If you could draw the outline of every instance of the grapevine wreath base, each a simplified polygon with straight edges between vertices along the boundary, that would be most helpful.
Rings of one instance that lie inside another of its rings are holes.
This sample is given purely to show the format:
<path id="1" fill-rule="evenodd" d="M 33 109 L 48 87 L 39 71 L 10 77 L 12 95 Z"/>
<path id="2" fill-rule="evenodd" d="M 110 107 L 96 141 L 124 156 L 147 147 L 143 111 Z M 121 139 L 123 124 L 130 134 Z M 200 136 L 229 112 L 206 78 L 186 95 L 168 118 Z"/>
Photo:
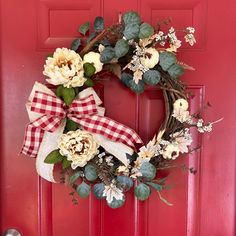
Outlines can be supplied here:
<path id="1" fill-rule="evenodd" d="M 157 29 L 145 22 L 141 22 L 140 16 L 135 12 L 126 12 L 117 23 L 105 29 L 103 17 L 96 17 L 93 25 L 94 31 L 89 35 L 90 26 L 88 22 L 80 26 L 79 30 L 81 37 L 76 39 L 72 42 L 71 49 L 63 48 L 57 48 L 55 52 L 47 58 L 43 73 L 48 77 L 46 81 L 50 84 L 50 88 L 40 83 L 36 82 L 26 105 L 30 120 L 26 130 L 24 144 L 21 152 L 32 157 L 37 157 L 36 164 L 38 174 L 49 181 L 54 182 L 53 171 L 54 165 L 61 166 L 61 182 L 66 182 L 75 190 L 71 194 L 76 205 L 77 199 L 74 194 L 76 191 L 81 198 L 87 197 L 91 190 L 98 199 L 106 199 L 108 205 L 113 208 L 117 208 L 123 205 L 125 201 L 125 192 L 131 190 L 139 200 L 147 200 L 152 190 L 157 191 L 160 199 L 169 204 L 162 196 L 161 192 L 166 186 L 166 178 L 160 179 L 156 177 L 157 170 L 171 167 L 176 159 L 182 154 L 186 154 L 192 152 L 191 144 L 192 140 L 190 129 L 195 128 L 201 133 L 212 131 L 212 123 L 205 123 L 199 114 L 190 114 L 188 101 L 190 97 L 184 84 L 179 79 L 186 69 L 193 68 L 176 60 L 176 53 L 182 42 L 177 38 L 175 29 L 171 27 L 166 34 L 161 31 L 159 23 Z M 93 87 L 101 79 L 107 76 L 107 71 L 113 71 L 118 68 L 119 79 L 127 88 L 140 95 L 145 89 L 145 85 L 157 86 L 163 93 L 165 104 L 165 119 L 153 139 L 145 145 L 136 132 L 124 125 L 105 116 L 105 109 L 101 106 L 102 102 Z M 195 42 L 194 33 L 194 28 L 188 26 L 184 31 L 184 41 L 192 46 Z M 142 144 L 141 148 L 137 149 L 137 144 Z"/>

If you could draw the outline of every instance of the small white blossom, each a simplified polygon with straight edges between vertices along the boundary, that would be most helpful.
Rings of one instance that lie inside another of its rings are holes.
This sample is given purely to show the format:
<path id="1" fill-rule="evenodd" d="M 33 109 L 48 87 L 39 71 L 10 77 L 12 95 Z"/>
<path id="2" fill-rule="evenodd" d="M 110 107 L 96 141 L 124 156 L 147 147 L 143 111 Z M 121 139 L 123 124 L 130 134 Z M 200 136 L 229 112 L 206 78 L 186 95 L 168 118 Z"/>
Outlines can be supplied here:
<path id="1" fill-rule="evenodd" d="M 196 42 L 196 40 L 193 34 L 187 34 L 184 36 L 185 42 L 186 42 L 190 44 L 192 47 Z"/>
<path id="2" fill-rule="evenodd" d="M 178 132 L 174 133 L 172 136 L 173 139 L 174 137 L 174 141 L 178 148 L 181 153 L 188 153 L 188 146 L 190 146 L 192 142 L 192 137 L 190 133 L 190 130 L 186 128 L 185 130 Z"/>
<path id="3" fill-rule="evenodd" d="M 123 200 L 124 196 L 124 195 L 121 189 L 117 188 L 115 184 L 113 183 L 109 184 L 111 185 L 106 185 L 104 190 L 103 192 L 103 196 L 106 197 L 107 202 L 110 203 L 114 200 L 113 199 L 119 200 Z"/>
<path id="4" fill-rule="evenodd" d="M 156 145 L 155 141 L 155 137 L 153 140 L 149 141 L 149 142 L 146 146 L 142 146 L 139 150 L 138 154 L 139 158 L 146 159 L 144 158 L 149 158 L 149 160 L 153 157 L 158 155 L 158 145 Z"/>

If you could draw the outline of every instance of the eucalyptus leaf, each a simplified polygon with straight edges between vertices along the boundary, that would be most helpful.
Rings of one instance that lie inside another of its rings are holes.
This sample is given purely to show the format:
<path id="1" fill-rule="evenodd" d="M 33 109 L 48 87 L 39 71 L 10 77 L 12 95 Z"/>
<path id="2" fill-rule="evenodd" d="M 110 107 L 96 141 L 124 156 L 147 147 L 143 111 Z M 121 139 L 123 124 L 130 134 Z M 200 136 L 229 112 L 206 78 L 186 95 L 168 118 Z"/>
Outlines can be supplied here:
<path id="1" fill-rule="evenodd" d="M 155 85 L 160 81 L 161 77 L 160 72 L 156 70 L 150 70 L 146 71 L 143 75 L 143 80 L 146 84 L 151 85 Z"/>
<path id="2" fill-rule="evenodd" d="M 177 64 L 172 65 L 169 69 L 168 67 L 168 72 L 172 78 L 177 78 L 182 75 L 184 74 L 184 70 L 183 67 Z"/>
<path id="3" fill-rule="evenodd" d="M 139 32 L 140 27 L 139 24 L 135 23 L 129 23 L 131 24 L 126 25 L 123 33 L 125 38 L 126 38 L 126 40 L 134 39 L 138 37 L 139 33 Z"/>
<path id="4" fill-rule="evenodd" d="M 98 177 L 96 169 L 94 166 L 88 164 L 88 165 L 85 166 L 84 173 L 87 180 L 92 181 L 96 180 Z"/>
<path id="5" fill-rule="evenodd" d="M 54 164 L 58 163 L 62 161 L 64 157 L 60 154 L 59 149 L 58 149 L 51 151 L 46 157 L 44 161 L 44 163 L 50 164 Z"/>
<path id="6" fill-rule="evenodd" d="M 141 20 L 139 15 L 138 13 L 133 11 L 128 11 L 130 12 L 126 12 L 123 16 L 123 20 L 126 25 L 129 24 L 133 23 L 138 24 L 140 24 Z"/>
<path id="7" fill-rule="evenodd" d="M 94 28 L 95 32 L 99 32 L 103 30 L 104 28 L 104 21 L 103 17 L 96 17 L 94 21 Z"/>
<path id="8" fill-rule="evenodd" d="M 75 92 L 73 88 L 69 88 L 63 87 L 62 92 L 62 96 L 64 101 L 66 105 L 70 105 L 75 97 L 76 96 Z"/>
<path id="9" fill-rule="evenodd" d="M 147 199 L 149 196 L 151 192 L 149 186 L 145 185 L 147 184 L 141 183 L 137 186 L 136 186 L 134 191 L 135 195 L 138 199 L 143 201 Z"/>
<path id="10" fill-rule="evenodd" d="M 160 191 L 162 190 L 162 186 L 158 184 L 151 182 L 146 182 L 146 184 L 147 184 L 155 189 L 155 190 Z"/>
<path id="11" fill-rule="evenodd" d="M 90 186 L 84 182 L 81 183 L 81 184 L 77 186 L 76 190 L 80 197 L 82 198 L 86 198 L 89 194 L 90 190 Z"/>
<path id="12" fill-rule="evenodd" d="M 139 36 L 140 39 L 142 39 L 150 37 L 152 34 L 153 36 L 154 30 L 154 28 L 150 25 L 147 23 L 142 23 L 140 27 Z"/>
<path id="13" fill-rule="evenodd" d="M 121 74 L 121 82 L 123 83 L 128 87 L 129 87 L 129 83 L 132 79 L 133 81 L 133 76 L 131 74 L 124 72 Z"/>
<path id="14" fill-rule="evenodd" d="M 88 37 L 86 41 L 88 43 L 94 38 L 98 35 L 96 34 L 98 33 L 94 32 L 92 33 L 88 36 Z"/>
<path id="15" fill-rule="evenodd" d="M 81 34 L 85 35 L 89 29 L 90 25 L 90 23 L 88 22 L 86 22 L 80 26 L 79 31 Z"/>
<path id="16" fill-rule="evenodd" d="M 166 71 L 174 64 L 176 63 L 176 58 L 174 54 L 170 52 L 162 52 L 161 54 L 160 52 L 160 56 L 159 58 L 160 62 L 159 63 L 163 70 Z"/>
<path id="17" fill-rule="evenodd" d="M 115 52 L 114 48 L 113 48 L 109 46 L 105 48 L 101 53 L 100 61 L 103 63 L 107 63 L 115 57 Z"/>
<path id="18" fill-rule="evenodd" d="M 129 51 L 129 45 L 127 41 L 123 39 L 119 39 L 121 40 L 118 40 L 115 46 L 115 53 L 117 58 L 119 58 L 125 56 Z"/>
<path id="19" fill-rule="evenodd" d="M 114 209 L 118 208 L 124 205 L 125 201 L 125 198 L 124 198 L 121 200 L 116 200 L 114 197 L 111 203 L 108 203 L 107 201 L 108 206 L 109 206 Z"/>
<path id="20" fill-rule="evenodd" d="M 83 172 L 82 171 L 79 171 L 75 172 L 72 176 L 71 175 L 69 180 L 70 184 L 73 184 L 78 178 L 82 176 Z"/>
<path id="21" fill-rule="evenodd" d="M 121 185 L 122 189 L 125 189 L 123 190 L 128 191 L 131 187 L 132 189 L 133 184 L 133 180 L 129 177 L 125 176 L 118 176 L 117 179 L 118 183 Z"/>
<path id="22" fill-rule="evenodd" d="M 62 162 L 62 166 L 64 170 L 65 169 L 69 167 L 70 167 L 72 162 L 67 160 L 67 158 L 64 158 Z"/>
<path id="23" fill-rule="evenodd" d="M 144 93 L 144 82 L 140 80 L 137 85 L 136 82 L 134 80 L 130 80 L 129 82 L 129 86 L 131 89 L 133 91 L 138 94 L 142 93 L 143 91 Z"/>
<path id="24" fill-rule="evenodd" d="M 83 67 L 84 69 L 84 73 L 85 77 L 89 78 L 96 72 L 96 68 L 90 63 L 86 62 L 87 63 L 84 63 Z"/>
<path id="25" fill-rule="evenodd" d="M 81 44 L 81 39 L 77 38 L 79 39 L 74 39 L 72 43 L 71 44 L 71 49 L 75 51 L 77 51 L 79 47 Z"/>
<path id="26" fill-rule="evenodd" d="M 142 177 L 146 178 L 147 180 L 151 180 L 155 178 L 156 174 L 156 169 L 154 165 L 148 162 L 144 162 L 141 166 L 140 169 L 141 174 L 142 172 Z"/>
<path id="27" fill-rule="evenodd" d="M 93 188 L 93 192 L 95 196 L 97 199 L 101 199 L 104 198 L 103 193 L 103 192 L 105 188 L 105 187 L 104 183 L 97 183 L 99 184 L 95 184 Z"/>

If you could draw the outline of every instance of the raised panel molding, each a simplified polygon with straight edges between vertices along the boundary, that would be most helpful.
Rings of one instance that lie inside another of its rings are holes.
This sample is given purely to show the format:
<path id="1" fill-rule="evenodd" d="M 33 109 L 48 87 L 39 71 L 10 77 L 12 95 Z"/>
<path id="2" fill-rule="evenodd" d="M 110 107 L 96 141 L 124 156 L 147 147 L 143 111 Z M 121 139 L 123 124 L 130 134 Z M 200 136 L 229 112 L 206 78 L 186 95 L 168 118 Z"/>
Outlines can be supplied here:
<path id="1" fill-rule="evenodd" d="M 144 20 L 149 22 L 153 25 L 156 25 L 159 20 L 170 18 L 173 21 L 167 26 L 163 25 L 162 29 L 165 31 L 172 26 L 177 29 L 182 29 L 189 26 L 193 26 L 196 30 L 195 35 L 197 43 L 194 47 L 189 46 L 188 44 L 183 42 L 183 47 L 180 49 L 195 50 L 204 49 L 206 42 L 206 29 L 207 7 L 207 0 L 201 0 L 197 1 L 193 0 L 188 1 L 186 0 L 181 0 L 177 1 L 171 0 L 164 1 L 160 0 L 148 0 L 144 1 L 141 1 L 141 13 Z"/>
<path id="2" fill-rule="evenodd" d="M 65 1 L 61 0 L 56 1 L 50 0 L 46 0 L 42 1 L 38 0 L 37 5 L 36 11 L 37 15 L 37 36 L 36 47 L 38 51 L 44 51 L 53 50 L 58 47 L 69 47 L 74 38 L 79 36 L 77 31 L 78 27 L 83 23 L 87 21 L 92 22 L 95 16 L 101 15 L 101 0 L 76 1 L 72 0 Z"/>

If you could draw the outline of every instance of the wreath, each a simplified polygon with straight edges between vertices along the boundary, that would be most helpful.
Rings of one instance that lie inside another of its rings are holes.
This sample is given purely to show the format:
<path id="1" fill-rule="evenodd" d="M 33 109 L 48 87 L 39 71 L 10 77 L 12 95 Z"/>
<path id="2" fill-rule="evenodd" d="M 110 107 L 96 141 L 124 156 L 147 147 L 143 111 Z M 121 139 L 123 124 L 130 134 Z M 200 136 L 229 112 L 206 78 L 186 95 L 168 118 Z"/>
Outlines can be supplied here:
<path id="1" fill-rule="evenodd" d="M 191 97 L 186 91 L 186 87 L 179 78 L 183 74 L 185 69 L 193 69 L 192 67 L 177 60 L 176 55 L 177 49 L 181 47 L 181 42 L 176 35 L 176 31 L 172 26 L 166 34 L 161 29 L 161 23 L 155 28 L 145 22 L 142 22 L 138 13 L 131 11 L 119 17 L 119 22 L 104 29 L 104 18 L 96 17 L 93 25 L 94 31 L 89 35 L 90 24 L 87 22 L 80 26 L 79 30 L 81 37 L 74 40 L 71 45 L 71 49 L 65 48 L 57 48 L 53 55 L 49 55 L 44 66 L 43 74 L 47 76 L 47 86 L 36 81 L 26 105 L 30 120 L 26 128 L 25 139 L 21 153 L 37 158 L 36 163 L 37 173 L 48 181 L 55 182 L 53 171 L 54 165 L 61 166 L 61 183 L 67 183 L 75 190 L 71 193 L 73 202 L 77 205 L 77 198 L 74 193 L 77 192 L 81 198 L 87 197 L 92 189 L 97 199 L 105 198 L 108 205 L 113 208 L 118 208 L 124 204 L 126 191 L 132 190 L 137 198 L 142 201 L 148 199 L 151 190 L 155 190 L 164 202 L 171 205 L 167 200 L 162 197 L 161 191 L 166 188 L 166 178 L 158 178 L 156 174 L 158 170 L 171 167 L 174 160 L 182 154 L 186 154 L 194 151 L 191 147 L 192 139 L 190 128 L 195 127 L 200 133 L 211 132 L 213 122 L 205 123 L 199 114 L 190 114 L 188 101 Z M 144 145 L 137 133 L 128 127 L 105 116 L 105 109 L 101 106 L 102 102 L 98 95 L 93 87 L 108 73 L 115 73 L 127 88 L 138 94 L 144 91 L 146 85 L 155 86 L 162 90 L 165 103 L 165 119 L 153 139 Z M 188 26 L 184 31 L 184 43 L 189 43 L 192 47 L 196 41 L 194 37 L 194 28 Z"/>

